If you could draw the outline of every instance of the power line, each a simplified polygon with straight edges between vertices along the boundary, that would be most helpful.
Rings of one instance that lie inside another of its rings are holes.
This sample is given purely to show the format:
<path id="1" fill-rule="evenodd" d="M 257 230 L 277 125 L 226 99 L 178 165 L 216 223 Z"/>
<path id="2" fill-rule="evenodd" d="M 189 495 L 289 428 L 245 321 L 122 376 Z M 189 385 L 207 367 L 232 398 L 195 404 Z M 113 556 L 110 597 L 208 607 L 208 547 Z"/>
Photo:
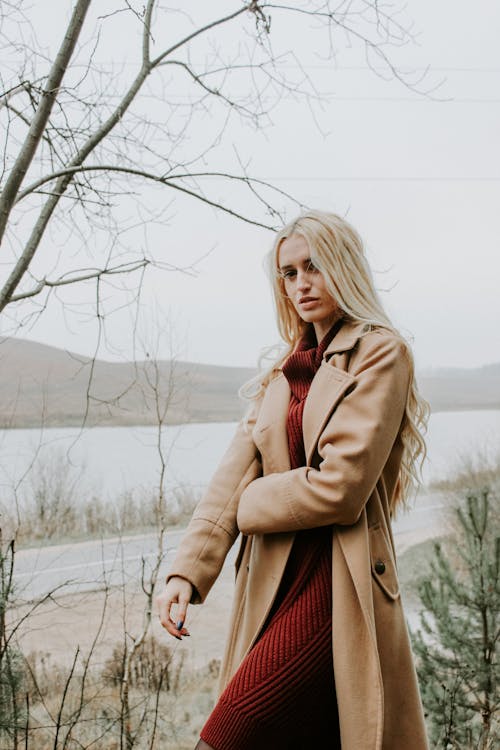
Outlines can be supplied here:
<path id="1" fill-rule="evenodd" d="M 459 72 L 479 74 L 500 74 L 500 67 L 435 66 L 430 65 L 426 66 L 409 66 L 401 67 L 394 65 L 395 69 L 402 75 L 408 75 L 414 72 L 418 73 L 425 72 L 431 73 L 434 72 L 444 73 Z M 298 70 L 329 70 L 333 72 L 341 71 L 356 72 L 388 72 L 389 68 L 381 66 L 344 65 L 326 64 L 308 64 L 300 65 L 294 64 L 280 63 L 278 67 L 281 69 Z M 112 68 L 119 67 L 119 68 L 132 67 L 136 68 L 140 67 L 138 63 L 133 61 L 107 60 L 99 60 L 97 64 L 103 66 L 108 65 Z M 0 64 L 8 64 L 12 63 L 12 59 L 4 59 L 0 58 Z M 81 64 L 73 64 L 72 68 L 85 68 L 88 66 Z M 197 62 L 190 62 L 193 68 L 199 67 Z M 231 71 L 231 66 L 229 63 L 226 68 Z M 204 61 L 203 65 L 207 65 Z"/>
<path id="2" fill-rule="evenodd" d="M 478 98 L 456 97 L 441 99 L 416 93 L 414 97 L 382 96 L 345 96 L 324 92 L 319 92 L 315 96 L 319 100 L 327 100 L 347 102 L 406 102 L 410 104 L 433 104 L 437 105 L 454 104 L 500 104 L 500 98 Z M 195 104 L 199 102 L 200 98 L 187 95 L 165 96 L 164 102 L 172 105 Z M 118 101 L 122 98 L 122 94 L 108 94 L 108 101 Z M 280 100 L 296 101 L 298 97 L 291 95 L 280 96 Z M 263 104 L 274 101 L 273 97 L 259 97 L 259 101 Z M 236 91 L 227 92 L 226 96 L 233 98 L 242 94 Z M 158 101 L 157 97 L 150 94 L 143 94 L 141 98 L 149 98 Z M 200 94 L 203 99 L 208 94 Z"/>
<path id="3" fill-rule="evenodd" d="M 450 66 L 435 66 L 430 65 L 426 66 L 409 66 L 405 69 L 395 66 L 399 73 L 403 75 L 407 75 L 413 72 L 465 72 L 485 74 L 494 73 L 500 73 L 500 67 L 472 67 L 462 66 L 458 67 Z M 333 65 L 320 64 L 306 65 L 302 66 L 296 65 L 288 65 L 284 62 L 280 67 L 292 69 L 301 69 L 308 70 L 317 69 L 321 70 L 326 69 L 335 70 L 354 71 L 358 72 L 362 71 L 371 72 L 369 71 L 387 72 L 388 67 L 376 66 L 363 66 L 349 65 L 345 66 L 341 65 L 337 66 Z"/>
<path id="4" fill-rule="evenodd" d="M 500 177 L 490 176 L 468 176 L 464 177 L 456 176 L 393 176 L 333 176 L 329 177 L 319 176 L 269 176 L 262 178 L 267 182 L 275 181 L 288 182 L 437 182 L 500 182 Z"/>
<path id="5" fill-rule="evenodd" d="M 439 99 L 417 95 L 414 97 L 381 97 L 359 96 L 339 96 L 331 94 L 319 94 L 319 98 L 323 97 L 339 101 L 368 101 L 375 102 L 379 101 L 388 102 L 399 102 L 437 104 L 460 104 L 464 103 L 471 104 L 496 104 L 500 103 L 500 98 L 484 98 L 486 99 L 476 98 L 454 97 L 447 99 Z M 294 98 L 292 97 L 281 97 L 284 98 Z"/>

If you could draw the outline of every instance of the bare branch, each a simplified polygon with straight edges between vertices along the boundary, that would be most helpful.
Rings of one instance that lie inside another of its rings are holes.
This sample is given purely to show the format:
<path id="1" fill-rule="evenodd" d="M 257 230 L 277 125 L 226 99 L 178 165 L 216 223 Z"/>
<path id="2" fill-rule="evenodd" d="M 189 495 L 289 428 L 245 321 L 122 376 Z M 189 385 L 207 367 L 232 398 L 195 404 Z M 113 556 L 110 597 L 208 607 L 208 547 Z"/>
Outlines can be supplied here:
<path id="1" fill-rule="evenodd" d="M 184 46 L 197 37 L 214 28 L 235 19 L 243 13 L 247 12 L 255 2 L 252 0 L 249 6 L 245 5 L 236 12 L 227 15 L 201 27 L 183 38 L 178 42 L 167 49 L 150 62 L 152 67 L 156 67 L 171 53 Z"/>
<path id="2" fill-rule="evenodd" d="M 31 82 L 27 81 L 22 81 L 22 82 L 12 87 L 8 90 L 0 95 L 0 108 L 6 106 L 11 98 L 17 94 L 23 92 L 27 91 L 31 86 Z"/>
<path id="3" fill-rule="evenodd" d="M 152 261 L 145 258 L 121 264 L 115 267 L 98 269 L 79 275 L 68 278 L 62 278 L 52 281 L 44 278 L 39 281 L 35 288 L 27 292 L 15 295 L 11 299 L 11 303 L 36 296 L 42 292 L 44 288 L 52 288 L 64 286 L 94 279 L 98 279 L 104 276 L 109 276 L 121 274 L 127 274 L 150 265 Z"/>
<path id="4" fill-rule="evenodd" d="M 174 180 L 202 177 L 212 178 L 216 177 L 239 182 L 249 186 L 255 193 L 254 186 L 258 185 L 274 191 L 293 200 L 288 194 L 265 181 L 249 177 L 220 172 L 179 173 L 168 176 L 162 176 L 151 174 L 139 169 L 109 165 L 95 165 L 91 166 L 82 166 L 65 168 L 38 180 L 19 194 L 18 201 L 20 201 L 28 195 L 34 192 L 42 185 L 55 179 L 59 180 L 68 175 L 72 176 L 77 173 L 92 172 L 122 173 L 132 175 L 156 182 L 184 193 L 221 210 L 226 213 L 247 223 L 267 229 L 274 230 L 274 226 L 250 218 L 241 213 L 230 208 L 218 201 L 214 201 L 182 185 L 176 184 Z M 271 208 L 270 204 L 267 204 L 268 208 L 274 215 L 278 215 L 276 211 Z M 2 303 L 2 298 L 0 294 L 0 310 Z M 23 256 L 17 262 L 21 263 Z"/>
<path id="5" fill-rule="evenodd" d="M 175 65 L 180 67 L 187 72 L 189 76 L 211 96 L 219 98 L 231 107 L 233 107 L 248 116 L 254 118 L 255 114 L 250 109 L 239 104 L 234 100 L 226 96 L 220 89 L 211 87 L 204 83 L 201 75 L 196 74 L 188 64 L 182 61 L 176 60 L 168 60 L 161 63 L 162 66 Z"/>
<path id="6" fill-rule="evenodd" d="M 41 99 L 23 146 L 8 178 L 0 197 L 0 243 L 3 236 L 8 219 L 14 203 L 15 197 L 35 153 L 54 104 L 55 98 L 80 34 L 91 0 L 78 0 L 61 47 L 55 60 L 43 91 Z"/>

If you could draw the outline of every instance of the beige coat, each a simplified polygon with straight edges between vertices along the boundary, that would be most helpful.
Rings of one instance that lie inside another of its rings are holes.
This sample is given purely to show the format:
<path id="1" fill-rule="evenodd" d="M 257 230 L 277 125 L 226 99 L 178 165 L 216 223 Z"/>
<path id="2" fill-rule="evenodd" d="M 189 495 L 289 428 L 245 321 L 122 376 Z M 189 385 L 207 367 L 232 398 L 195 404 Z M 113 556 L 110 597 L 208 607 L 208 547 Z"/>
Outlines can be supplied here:
<path id="1" fill-rule="evenodd" d="M 242 541 L 238 556 L 233 613 L 221 676 L 221 690 L 254 643 L 273 602 L 297 530 L 324 525 L 333 525 L 332 564 L 334 669 L 343 750 L 427 750 L 428 745 L 414 664 L 398 586 L 389 508 L 396 485 L 402 452 L 400 433 L 409 380 L 410 366 L 404 345 L 393 333 L 346 321 L 324 354 L 324 359 L 312 383 L 304 408 L 303 431 L 308 466 L 290 470 L 286 427 L 289 386 L 282 372 L 270 382 L 262 399 L 256 404 L 249 425 L 240 424 L 230 445 L 192 519 L 169 574 L 186 577 L 195 587 L 193 603 L 203 602 L 220 571 L 229 550 L 241 531 Z"/>

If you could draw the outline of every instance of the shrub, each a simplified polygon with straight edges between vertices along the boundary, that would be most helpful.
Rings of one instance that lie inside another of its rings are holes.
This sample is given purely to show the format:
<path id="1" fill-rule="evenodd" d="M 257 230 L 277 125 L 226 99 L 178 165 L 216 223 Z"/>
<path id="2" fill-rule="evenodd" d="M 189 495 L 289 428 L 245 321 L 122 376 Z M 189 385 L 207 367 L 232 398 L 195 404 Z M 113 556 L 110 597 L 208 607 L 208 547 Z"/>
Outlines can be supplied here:
<path id="1" fill-rule="evenodd" d="M 500 739 L 498 723 L 498 710 L 500 706 L 499 641 L 500 633 L 498 619 L 500 604 L 500 526 L 497 513 L 490 512 L 498 500 L 487 488 L 480 492 L 472 492 L 455 508 L 456 532 L 450 544 L 436 543 L 429 574 L 420 581 L 419 593 L 422 604 L 421 629 L 412 635 L 422 696 L 434 748 L 445 750 L 491 750 Z"/>
<path id="2" fill-rule="evenodd" d="M 179 679 L 183 666 L 183 656 L 174 658 L 175 654 L 170 648 L 150 635 L 146 638 L 134 653 L 129 678 L 129 687 L 155 693 L 160 690 L 177 692 Z M 112 654 L 105 663 L 102 672 L 102 677 L 105 682 L 114 686 L 119 686 L 124 679 L 125 649 L 123 643 L 117 643 L 114 648 Z"/>

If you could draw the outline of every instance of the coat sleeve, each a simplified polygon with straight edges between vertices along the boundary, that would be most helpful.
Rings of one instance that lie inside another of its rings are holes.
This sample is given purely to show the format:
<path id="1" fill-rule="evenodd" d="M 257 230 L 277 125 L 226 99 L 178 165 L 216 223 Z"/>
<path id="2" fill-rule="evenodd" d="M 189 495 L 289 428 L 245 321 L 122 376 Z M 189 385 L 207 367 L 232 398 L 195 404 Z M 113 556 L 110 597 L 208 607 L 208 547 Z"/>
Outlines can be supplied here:
<path id="1" fill-rule="evenodd" d="M 192 603 L 200 603 L 204 600 L 220 572 L 227 554 L 239 533 L 236 521 L 237 507 L 241 493 L 248 484 L 262 473 L 260 455 L 253 441 L 252 432 L 260 402 L 255 402 L 248 418 L 240 422 L 232 440 L 212 478 L 205 493 L 195 509 L 167 576 L 167 581 L 174 576 L 180 576 L 190 581 L 194 588 Z"/>
<path id="2" fill-rule="evenodd" d="M 402 424 L 409 385 L 411 366 L 405 343 L 391 334 L 382 334 L 377 331 L 359 341 L 357 354 L 351 373 L 354 377 L 352 386 L 332 414 L 319 439 L 317 448 L 321 461 L 318 468 L 302 467 L 279 473 L 273 473 L 254 480 L 242 493 L 239 504 L 237 520 L 240 530 L 246 534 L 260 534 L 295 531 L 332 524 L 351 525 L 357 521 L 383 470 Z"/>

